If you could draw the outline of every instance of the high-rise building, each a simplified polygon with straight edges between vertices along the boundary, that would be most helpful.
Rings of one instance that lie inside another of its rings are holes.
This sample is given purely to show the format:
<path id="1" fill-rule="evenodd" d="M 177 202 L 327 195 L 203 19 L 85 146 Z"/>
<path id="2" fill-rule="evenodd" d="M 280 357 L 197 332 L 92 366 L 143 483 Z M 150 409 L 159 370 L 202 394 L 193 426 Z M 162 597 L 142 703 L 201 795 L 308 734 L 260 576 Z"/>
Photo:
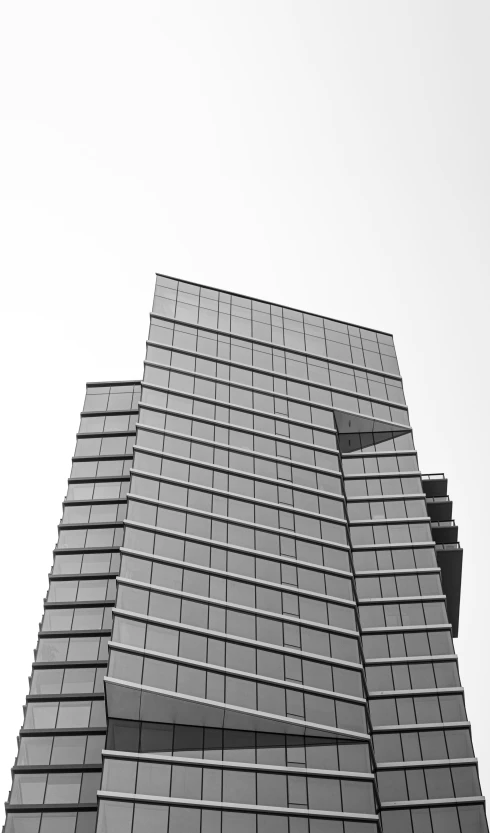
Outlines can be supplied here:
<path id="1" fill-rule="evenodd" d="M 158 275 L 142 381 L 88 384 L 46 599 L 7 808 L 6 833 L 373 833 L 488 833 L 485 812 L 453 643 L 458 627 L 462 555 L 444 475 L 421 475 L 392 338 L 388 334 Z"/>

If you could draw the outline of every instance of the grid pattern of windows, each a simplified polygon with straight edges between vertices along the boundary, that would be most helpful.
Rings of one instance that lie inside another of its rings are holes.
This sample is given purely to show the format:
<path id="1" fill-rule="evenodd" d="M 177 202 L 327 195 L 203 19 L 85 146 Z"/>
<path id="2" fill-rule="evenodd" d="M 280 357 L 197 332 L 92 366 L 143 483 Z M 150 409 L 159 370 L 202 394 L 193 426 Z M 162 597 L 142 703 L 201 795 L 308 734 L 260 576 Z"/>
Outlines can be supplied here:
<path id="1" fill-rule="evenodd" d="M 230 379 L 223 378 L 226 374 L 217 375 L 220 363 L 208 363 L 216 366 L 213 376 L 196 373 L 186 373 L 161 366 L 145 364 L 144 383 L 160 388 L 181 391 L 203 399 L 225 403 L 262 412 L 282 414 L 291 418 L 300 418 L 309 411 L 313 411 L 310 422 L 315 414 L 322 424 L 322 416 L 315 413 L 320 410 L 319 406 L 329 406 L 337 409 L 385 420 L 402 425 L 408 425 L 408 415 L 406 410 L 394 405 L 389 405 L 371 398 L 357 396 L 317 385 L 309 385 L 303 382 L 293 381 L 288 378 L 255 373 L 243 370 L 239 377 L 240 381 L 235 381 L 239 374 L 229 372 Z M 384 385 L 385 396 L 388 396 L 388 387 L 393 398 L 390 385 Z M 311 410 L 304 402 L 315 403 Z M 401 400 L 401 395 L 397 395 L 397 402 Z M 212 372 L 214 368 L 210 367 L 208 372 Z M 401 391 L 398 387 L 393 391 Z M 224 366 L 230 371 L 229 365 Z"/>
<path id="2" fill-rule="evenodd" d="M 153 311 L 159 315 L 205 328 L 217 329 L 237 335 L 285 346 L 291 349 L 329 357 L 350 364 L 354 363 L 376 369 L 383 369 L 391 373 L 398 373 L 396 362 L 383 362 L 382 358 L 396 358 L 393 341 L 390 335 L 365 329 L 291 309 L 187 283 L 162 276 L 157 276 Z"/>
<path id="3" fill-rule="evenodd" d="M 269 348 L 262 344 L 249 342 L 235 338 L 217 337 L 211 333 L 171 324 L 153 317 L 151 334 L 158 343 L 171 345 L 173 350 L 151 344 L 146 357 L 151 363 L 205 373 L 213 370 L 216 363 L 218 377 L 237 381 L 254 380 L 254 386 L 273 388 L 272 376 L 287 377 L 292 380 L 307 380 L 323 386 L 356 392 L 364 396 L 388 400 L 401 405 L 405 404 L 401 381 L 395 377 L 355 369 L 349 366 L 330 362 L 307 355 Z M 185 351 L 178 348 L 183 340 L 180 334 L 188 337 Z M 242 371 L 253 368 L 253 376 Z M 190 340 L 195 334 L 196 340 L 195 348 Z M 225 356 L 229 345 L 229 359 Z M 217 363 L 212 360 L 216 357 L 220 357 Z M 224 369 L 229 364 L 229 373 Z"/>
<path id="4" fill-rule="evenodd" d="M 97 792 L 100 788 L 102 764 L 101 750 L 105 745 L 106 715 L 103 680 L 107 670 L 107 646 L 112 626 L 112 610 L 116 595 L 116 577 L 120 568 L 119 546 L 122 540 L 122 522 L 126 515 L 126 497 L 137 413 L 134 409 L 140 397 L 140 385 L 114 385 L 107 386 L 88 385 L 59 532 L 35 657 L 7 811 L 6 833 L 54 832 L 95 833 Z"/>
<path id="5" fill-rule="evenodd" d="M 169 762 L 106 757 L 102 787 L 104 791 L 206 801 L 228 804 L 242 804 L 289 808 L 307 808 L 311 810 L 350 813 L 360 812 L 374 814 L 373 792 L 367 779 L 343 778 L 335 774 L 319 776 L 306 771 L 287 774 L 269 770 L 220 766 L 215 763 L 204 766 L 197 763 L 180 763 L 175 759 Z"/>
<path id="6" fill-rule="evenodd" d="M 223 603 L 215 604 L 197 599 L 175 591 L 163 592 L 159 589 L 154 591 L 125 584 L 120 584 L 116 603 L 118 609 L 145 617 L 183 624 L 233 636 L 238 636 L 266 644 L 281 646 L 290 646 L 325 657 L 332 656 L 337 659 L 353 663 L 359 663 L 358 638 L 340 633 L 318 625 L 305 625 L 288 616 L 268 613 L 256 614 L 246 611 L 244 606 L 237 606 Z"/>
<path id="7" fill-rule="evenodd" d="M 429 515 L 419 476 L 401 477 L 396 473 L 407 471 L 407 462 L 415 473 L 418 468 L 416 458 L 405 451 L 395 456 L 381 444 L 373 451 L 345 454 L 342 461 L 354 565 L 370 716 L 373 729 L 374 752 L 378 767 L 377 778 L 384 830 L 407 833 L 487 831 L 483 807 L 477 803 L 481 793 L 468 725 L 436 554 L 429 523 L 419 523 Z M 465 804 L 452 807 L 460 798 Z M 411 801 L 418 809 L 409 809 Z"/>
<path id="8" fill-rule="evenodd" d="M 334 351 L 305 355 L 304 329 L 302 346 L 287 339 L 278 350 L 255 327 L 253 305 L 249 305 L 249 338 L 222 337 L 217 317 L 214 329 L 196 318 L 194 327 L 178 324 L 180 307 L 166 310 L 166 319 L 152 318 L 138 421 L 109 664 L 109 719 L 134 721 L 134 713 L 121 689 L 141 692 L 140 718 L 149 719 L 148 693 L 159 694 L 162 720 L 172 701 L 207 722 L 224 719 L 239 730 L 244 720 L 259 720 L 272 736 L 288 730 L 287 739 L 312 728 L 329 741 L 331 749 L 348 748 L 369 733 L 344 494 L 334 408 L 341 407 L 387 420 L 407 420 L 400 379 L 353 368 Z M 307 818 L 278 820 L 277 809 L 296 807 L 323 812 L 371 815 L 376 825 L 377 798 L 372 778 L 362 784 L 367 796 L 356 807 L 343 803 L 341 782 L 317 775 L 312 788 L 324 793 L 324 804 L 316 809 L 306 778 L 292 772 L 293 762 L 284 759 L 278 801 L 257 792 L 265 774 L 234 772 L 234 784 L 255 783 L 246 799 L 221 772 L 190 771 L 184 778 L 199 777 L 201 786 L 184 794 L 192 801 L 275 806 L 274 824 L 315 826 L 326 822 Z M 149 793 L 136 773 L 127 794 L 156 795 L 171 801 L 179 796 L 161 785 Z M 235 824 L 263 824 L 256 814 L 242 812 Z M 114 779 L 106 760 L 104 791 L 111 792 Z M 297 800 L 290 802 L 287 784 L 296 778 Z M 217 788 L 211 794 L 202 787 L 207 778 L 214 777 Z M 373 346 L 381 369 L 379 344 L 392 348 L 374 335 Z M 99 828 L 113 829 L 100 812 Z M 283 333 L 288 329 L 287 310 L 280 320 Z M 342 831 L 351 821 L 331 820 Z M 230 761 L 241 759 L 232 748 Z M 365 772 L 372 772 L 369 755 Z M 154 770 L 158 781 L 164 770 Z M 142 808 L 136 803 L 135 819 Z"/>
<path id="9" fill-rule="evenodd" d="M 201 358 L 198 353 L 170 350 L 152 345 L 148 350 L 148 369 L 150 373 L 147 381 L 151 383 L 153 371 L 164 368 L 172 374 L 187 371 L 194 373 L 200 378 L 209 379 L 215 378 L 241 385 L 288 395 L 300 399 L 309 399 L 324 404 L 336 404 L 332 394 L 344 391 L 353 391 L 365 400 L 379 400 L 382 404 L 387 401 L 397 405 L 406 406 L 401 381 L 333 365 L 306 357 L 292 356 L 277 350 L 270 351 L 269 364 L 273 366 L 261 371 L 249 369 L 254 367 L 254 351 L 240 348 L 237 364 L 221 359 L 217 361 Z M 155 321 L 154 329 L 156 337 L 171 340 L 171 333 L 163 334 Z M 235 344 L 230 343 L 230 356 L 234 357 L 238 352 Z M 367 406 L 365 402 L 357 408 L 350 408 L 360 412 Z M 264 356 L 259 357 L 259 366 L 264 365 Z M 348 394 L 353 404 L 357 397 Z M 305 381 L 315 383 L 309 386 Z"/>
<path id="10" fill-rule="evenodd" d="M 124 833 L 138 833 L 143 830 L 153 833 L 375 833 L 377 826 L 376 821 L 344 821 L 324 816 L 320 813 L 315 817 L 297 811 L 294 816 L 271 812 L 267 813 L 226 810 L 221 810 L 218 805 L 212 809 L 201 809 L 197 807 L 180 806 L 175 802 L 171 806 L 161 803 L 154 804 L 126 802 L 103 799 L 100 804 L 98 832 L 105 833 L 114 830 Z"/>

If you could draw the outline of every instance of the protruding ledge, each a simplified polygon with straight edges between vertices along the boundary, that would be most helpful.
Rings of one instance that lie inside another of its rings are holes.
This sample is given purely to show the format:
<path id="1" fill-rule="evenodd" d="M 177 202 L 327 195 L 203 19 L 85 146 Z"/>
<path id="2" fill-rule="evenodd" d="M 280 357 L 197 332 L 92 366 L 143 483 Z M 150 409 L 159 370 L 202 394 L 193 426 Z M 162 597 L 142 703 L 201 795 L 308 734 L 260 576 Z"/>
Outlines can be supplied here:
<path id="1" fill-rule="evenodd" d="M 334 415 L 338 435 L 339 449 L 341 453 L 348 454 L 405 434 L 411 432 L 411 427 L 400 424 L 345 411 L 335 410 Z"/>

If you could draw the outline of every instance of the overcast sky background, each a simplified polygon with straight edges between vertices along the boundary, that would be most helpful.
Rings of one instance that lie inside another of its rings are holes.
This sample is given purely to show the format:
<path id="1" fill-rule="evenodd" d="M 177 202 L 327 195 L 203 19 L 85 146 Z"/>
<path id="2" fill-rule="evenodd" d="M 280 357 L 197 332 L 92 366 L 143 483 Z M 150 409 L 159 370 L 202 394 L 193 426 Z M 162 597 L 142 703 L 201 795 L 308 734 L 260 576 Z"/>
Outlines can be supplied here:
<path id="1" fill-rule="evenodd" d="M 464 551 L 463 596 L 457 649 L 484 793 L 490 794 L 489 620 L 488 493 L 489 460 L 487 369 L 489 355 L 490 179 L 490 4 L 481 0 L 294 0 L 174 0 L 170 2 L 3 0 L 0 9 L 0 263 L 2 280 L 3 434 L 2 475 L 2 726 L 0 800 L 6 800 L 56 534 L 87 381 L 141 377 L 155 271 L 393 332 L 422 471 L 447 473 Z"/>

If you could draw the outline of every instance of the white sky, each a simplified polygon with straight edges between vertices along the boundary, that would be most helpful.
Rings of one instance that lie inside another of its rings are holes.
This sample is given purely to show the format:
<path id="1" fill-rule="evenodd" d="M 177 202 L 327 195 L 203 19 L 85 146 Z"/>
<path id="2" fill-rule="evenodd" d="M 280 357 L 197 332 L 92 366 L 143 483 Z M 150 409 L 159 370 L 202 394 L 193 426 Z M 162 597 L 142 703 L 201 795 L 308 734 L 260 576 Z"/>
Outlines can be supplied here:
<path id="1" fill-rule="evenodd" d="M 460 637 L 456 643 L 483 788 L 490 795 L 488 590 L 490 583 L 487 536 L 489 451 L 487 373 L 490 176 L 489 151 L 490 5 L 482 0 L 348 0 L 223 0 L 156 2 L 3 0 L 0 9 L 0 264 L 3 281 L 2 348 L 3 362 L 3 519 L 2 689 L 1 800 L 6 800 L 45 590 L 87 380 L 140 378 L 155 271 L 259 297 L 394 333 L 422 471 L 447 473 L 465 555 Z"/>

